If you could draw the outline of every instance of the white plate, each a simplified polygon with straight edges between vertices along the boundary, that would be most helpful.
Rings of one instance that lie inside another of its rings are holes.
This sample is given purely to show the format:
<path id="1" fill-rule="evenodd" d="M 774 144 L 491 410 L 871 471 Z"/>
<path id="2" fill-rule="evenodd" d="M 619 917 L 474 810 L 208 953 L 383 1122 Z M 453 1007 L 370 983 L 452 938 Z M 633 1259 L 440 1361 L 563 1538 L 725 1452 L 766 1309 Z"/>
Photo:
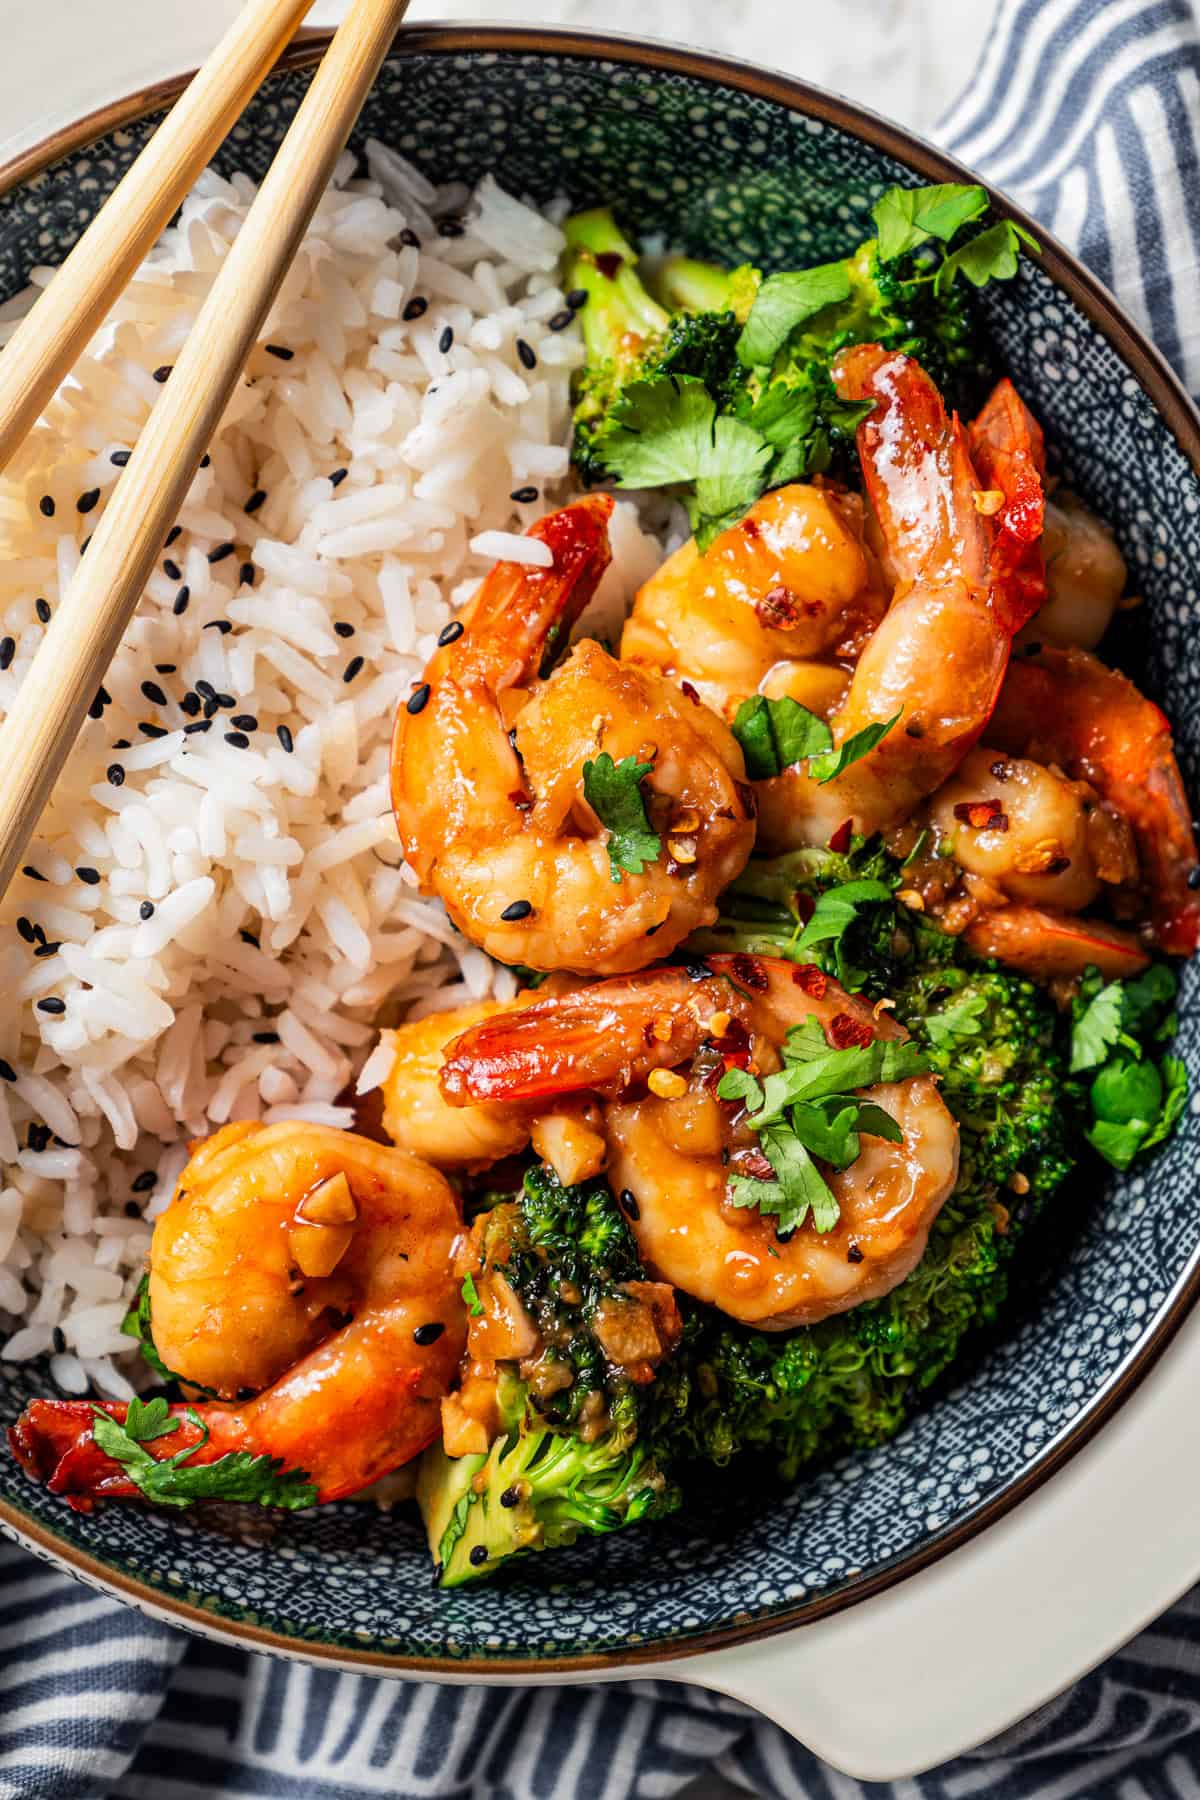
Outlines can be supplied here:
<path id="1" fill-rule="evenodd" d="M 899 1779 L 972 1748 L 1053 1696 L 1116 1649 L 1200 1578 L 1200 1542 L 1193 1498 L 1200 1485 L 1200 1436 L 1194 1428 L 1195 1394 L 1200 1383 L 1200 1312 L 1186 1324 L 1155 1370 L 1091 1445 L 1005 1519 L 929 1569 L 832 1617 L 750 1645 L 632 1671 L 612 1671 L 699 1683 L 751 1704 L 836 1767 L 863 1779 Z M 0 165 L 60 127 L 136 89 L 195 66 L 237 7 L 237 0 L 213 0 L 202 10 L 183 0 L 58 0 L 38 15 L 38 30 L 8 36 L 1 99 Z M 309 22 L 334 22 L 343 0 L 319 0 Z"/>

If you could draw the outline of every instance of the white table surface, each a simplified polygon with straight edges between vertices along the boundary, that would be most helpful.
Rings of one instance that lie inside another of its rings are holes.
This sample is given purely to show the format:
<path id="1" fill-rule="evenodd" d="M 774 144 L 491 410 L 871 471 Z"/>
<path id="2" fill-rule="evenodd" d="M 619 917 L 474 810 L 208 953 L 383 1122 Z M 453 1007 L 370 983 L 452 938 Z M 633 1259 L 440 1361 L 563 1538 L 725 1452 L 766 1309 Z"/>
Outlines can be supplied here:
<path id="1" fill-rule="evenodd" d="M 974 1745 L 1039 1704 L 1111 1652 L 1185 1590 L 1200 1573 L 1200 1546 L 1189 1496 L 1200 1488 L 1200 1435 L 1189 1429 L 1200 1365 L 1200 1313 L 1189 1321 L 1159 1367 L 1098 1438 L 1034 1496 L 969 1546 L 883 1595 L 788 1635 L 656 1671 L 701 1681 L 757 1706 L 841 1768 L 865 1778 L 890 1779 L 930 1765 Z M 925 131 L 965 81 L 987 28 L 990 0 L 720 0 L 543 0 L 537 22 L 594 25 L 695 43 L 772 64 L 844 92 Z M 0 164 L 53 129 L 127 92 L 196 65 L 237 8 L 234 0 L 53 0 L 7 31 L 0 81 Z M 505 0 L 415 0 L 409 17 L 514 19 Z M 342 0 L 317 0 L 311 22 L 334 23 Z M 0 20 L 18 11 L 17 0 L 0 0 Z"/>

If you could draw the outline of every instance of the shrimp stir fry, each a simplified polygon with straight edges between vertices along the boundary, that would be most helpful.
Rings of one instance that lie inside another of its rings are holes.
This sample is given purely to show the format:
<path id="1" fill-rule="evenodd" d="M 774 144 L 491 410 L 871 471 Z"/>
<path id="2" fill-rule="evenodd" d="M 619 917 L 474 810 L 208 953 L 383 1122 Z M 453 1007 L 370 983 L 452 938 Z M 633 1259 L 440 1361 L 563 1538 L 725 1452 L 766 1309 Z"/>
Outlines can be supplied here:
<path id="1" fill-rule="evenodd" d="M 645 1262 L 659 1277 L 745 1323 L 771 1330 L 808 1325 L 891 1291 L 920 1260 L 933 1221 L 953 1188 L 958 1166 L 958 1129 L 930 1079 L 922 1075 L 872 1086 L 861 1096 L 887 1112 L 899 1127 L 900 1143 L 865 1135 L 858 1159 L 828 1178 L 839 1212 L 833 1229 L 819 1230 L 810 1215 L 794 1232 L 781 1234 L 763 1212 L 731 1203 L 730 1176 L 761 1175 L 765 1160 L 743 1106 L 717 1097 L 717 1082 L 730 1066 L 768 1075 L 781 1067 L 780 1051 L 790 1029 L 815 1018 L 834 1046 L 903 1040 L 903 1031 L 813 968 L 767 957 L 715 956 L 697 972 L 667 968 L 606 982 L 492 1019 L 468 1031 L 448 1052 L 442 1079 L 447 1099 L 456 1104 L 532 1102 L 588 1088 L 604 1094 L 610 1182 L 621 1197 Z"/>
<path id="2" fill-rule="evenodd" d="M 458 632 L 448 631 L 412 698 L 398 712 L 393 748 L 392 801 L 407 858 L 425 887 L 439 895 L 461 931 L 500 961 L 607 975 L 640 968 L 716 917 L 716 897 L 745 865 L 755 831 L 740 749 L 721 720 L 660 676 L 615 661 L 597 643 L 584 640 L 546 680 L 539 673 L 552 646 L 563 643 L 607 566 L 610 498 L 593 496 L 537 522 L 528 534 L 554 557 L 547 569 L 499 563 L 476 594 Z M 604 759 L 647 770 L 640 788 L 657 853 L 617 866 L 611 853 L 612 819 L 601 820 L 589 796 L 586 774 Z"/>
<path id="3" fill-rule="evenodd" d="M 454 1376 L 465 1339 L 465 1317 L 451 1258 L 461 1222 L 456 1197 L 442 1177 L 413 1156 L 331 1128 L 295 1122 L 264 1126 L 249 1122 L 228 1125 L 196 1149 L 153 1236 L 149 1295 L 159 1357 L 185 1382 L 211 1390 L 218 1399 L 170 1409 L 174 1428 L 145 1446 L 157 1460 L 191 1449 L 190 1465 L 201 1466 L 235 1451 L 277 1459 L 286 1470 L 305 1471 L 321 1502 L 348 1496 L 417 1455 L 439 1433 L 440 1403 Z M 10 1437 L 25 1468 L 84 1511 L 98 1498 L 136 1498 L 141 1490 L 95 1440 L 91 1404 L 37 1400 L 28 1407 Z M 120 1423 L 127 1411 L 118 1403 L 102 1409 Z"/>

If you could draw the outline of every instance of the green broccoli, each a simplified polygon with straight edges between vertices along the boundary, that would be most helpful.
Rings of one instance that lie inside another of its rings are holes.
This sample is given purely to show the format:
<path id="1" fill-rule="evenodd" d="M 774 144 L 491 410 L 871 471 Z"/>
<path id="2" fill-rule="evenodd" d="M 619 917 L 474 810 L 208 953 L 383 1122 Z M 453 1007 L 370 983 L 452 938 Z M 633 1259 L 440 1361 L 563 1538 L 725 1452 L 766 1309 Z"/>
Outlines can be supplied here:
<path id="1" fill-rule="evenodd" d="M 520 1196 L 497 1204 L 476 1223 L 481 1269 L 472 1282 L 470 1296 L 487 1294 L 489 1279 L 500 1277 L 537 1330 L 541 1352 L 531 1361 L 501 1363 L 497 1388 L 498 1429 L 486 1451 L 451 1459 L 439 1444 L 426 1452 L 418 1472 L 417 1496 L 443 1587 L 490 1575 L 517 1554 L 572 1543 L 578 1535 L 602 1533 L 674 1510 L 679 1501 L 644 1434 L 647 1382 L 634 1382 L 627 1364 L 613 1360 L 614 1322 L 633 1328 L 654 1362 L 669 1346 L 657 1335 L 655 1318 L 635 1284 L 646 1279 L 631 1232 L 609 1188 L 601 1180 L 564 1188 L 547 1166 L 528 1170 Z"/>

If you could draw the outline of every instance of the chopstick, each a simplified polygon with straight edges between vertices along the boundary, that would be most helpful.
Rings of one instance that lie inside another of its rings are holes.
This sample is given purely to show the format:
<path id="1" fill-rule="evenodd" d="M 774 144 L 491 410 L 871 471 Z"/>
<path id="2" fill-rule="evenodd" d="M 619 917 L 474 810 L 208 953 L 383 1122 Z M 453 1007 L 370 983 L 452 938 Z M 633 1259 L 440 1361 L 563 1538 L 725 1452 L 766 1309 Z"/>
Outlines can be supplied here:
<path id="1" fill-rule="evenodd" d="M 49 286 L 9 340 L 0 359 L 0 469 L 27 434 L 101 319 L 183 200 L 308 11 L 313 0 L 249 0 L 222 39 L 70 253 Z"/>
<path id="2" fill-rule="evenodd" d="M 132 453 L 0 731 L 0 896 L 6 890 L 101 682 L 174 519 L 401 19 L 408 0 L 354 0 L 317 71 Z"/>

